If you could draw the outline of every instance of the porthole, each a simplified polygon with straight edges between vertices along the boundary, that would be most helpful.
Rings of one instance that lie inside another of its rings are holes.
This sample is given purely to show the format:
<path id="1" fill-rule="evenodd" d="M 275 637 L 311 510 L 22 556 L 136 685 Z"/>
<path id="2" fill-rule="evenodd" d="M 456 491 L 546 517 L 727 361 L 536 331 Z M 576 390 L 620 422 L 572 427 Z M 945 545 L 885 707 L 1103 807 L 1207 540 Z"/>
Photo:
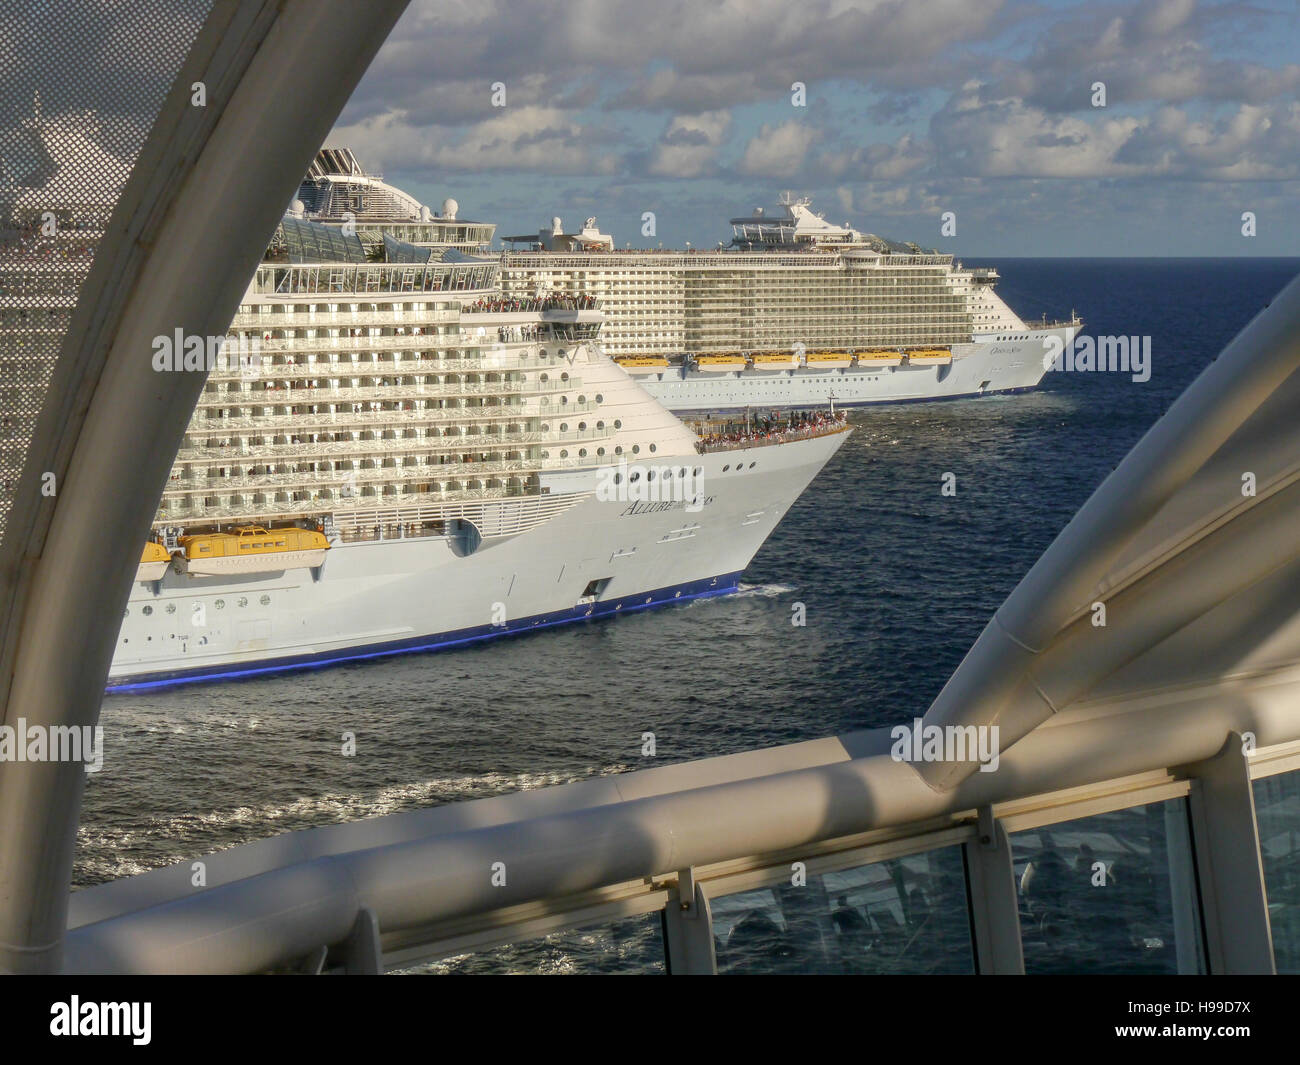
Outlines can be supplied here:
<path id="1" fill-rule="evenodd" d="M 674 472 L 671 468 L 664 470 L 664 480 L 672 479 Z"/>
<path id="2" fill-rule="evenodd" d="M 587 424 L 585 421 L 579 423 L 578 426 L 579 431 L 583 431 L 587 429 Z"/>
<path id="3" fill-rule="evenodd" d="M 730 465 L 728 464 L 724 466 L 722 472 L 728 472 L 730 469 Z"/>
<path id="4" fill-rule="evenodd" d="M 622 482 L 622 474 L 616 471 L 613 477 L 613 483 L 617 485 Z"/>
<path id="5" fill-rule="evenodd" d="M 755 468 L 756 463 L 752 461 L 749 465 L 750 470 L 751 469 Z"/>
<path id="6" fill-rule="evenodd" d="M 173 602 L 166 605 L 165 610 L 167 614 L 175 614 L 176 610 L 176 606 Z"/>
<path id="7" fill-rule="evenodd" d="M 569 428 L 568 423 L 560 423 L 560 432 L 567 432 Z"/>
<path id="8" fill-rule="evenodd" d="M 597 394 L 595 398 L 596 403 L 603 403 L 604 399 L 603 394 Z"/>
<path id="9" fill-rule="evenodd" d="M 560 458 L 568 458 L 568 453 L 567 449 L 562 449 L 560 452 Z"/>
<path id="10" fill-rule="evenodd" d="M 224 609 L 225 605 L 224 599 L 217 599 L 214 604 L 215 608 L 219 610 Z"/>
<path id="11" fill-rule="evenodd" d="M 640 471 L 633 470 L 629 475 L 629 482 L 632 483 L 638 481 L 640 478 Z"/>
<path id="12" fill-rule="evenodd" d="M 142 614 L 146 616 L 152 615 L 153 609 L 151 605 L 147 605 L 142 608 Z"/>
<path id="13" fill-rule="evenodd" d="M 241 608 L 245 608 L 248 604 L 248 599 L 241 596 L 237 601 L 237 605 Z"/>
<path id="14" fill-rule="evenodd" d="M 580 394 L 578 398 L 578 403 L 585 403 L 587 400 L 586 396 Z"/>
<path id="15" fill-rule="evenodd" d="M 587 448 L 582 448 L 579 452 L 579 457 L 586 457 L 588 453 Z"/>
<path id="16" fill-rule="evenodd" d="M 271 597 L 269 595 L 263 594 L 259 601 L 261 605 L 265 606 L 270 605 L 271 601 Z"/>
<path id="17" fill-rule="evenodd" d="M 622 424 L 621 419 L 616 419 L 614 422 L 614 428 L 617 430 L 622 428 Z"/>
<path id="18" fill-rule="evenodd" d="M 646 478 L 648 482 L 652 482 L 655 478 L 655 470 L 651 469 L 652 470 L 647 471 Z"/>
<path id="19" fill-rule="evenodd" d="M 640 449 L 640 445 L 633 445 L 631 450 L 633 454 L 639 454 Z"/>
<path id="20" fill-rule="evenodd" d="M 597 448 L 597 456 L 604 456 L 607 450 L 603 447 Z"/>
<path id="21" fill-rule="evenodd" d="M 702 475 L 702 468 L 697 467 L 694 471 L 694 475 L 698 478 Z"/>
<path id="22" fill-rule="evenodd" d="M 649 445 L 649 449 L 652 453 L 657 451 L 657 445 L 653 443 Z"/>

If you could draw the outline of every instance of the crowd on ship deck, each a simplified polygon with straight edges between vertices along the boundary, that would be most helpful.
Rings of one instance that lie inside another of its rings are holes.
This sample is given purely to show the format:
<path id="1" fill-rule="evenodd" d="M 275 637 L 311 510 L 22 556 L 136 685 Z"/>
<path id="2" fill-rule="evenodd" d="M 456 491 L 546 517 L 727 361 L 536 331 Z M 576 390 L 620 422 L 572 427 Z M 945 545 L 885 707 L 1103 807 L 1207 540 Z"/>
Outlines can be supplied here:
<path id="1" fill-rule="evenodd" d="M 564 295 L 553 295 L 538 297 L 480 299 L 471 304 L 464 305 L 462 309 L 464 313 L 520 313 L 553 310 L 573 310 L 594 309 L 596 305 L 595 297 L 581 294 L 576 296 Z"/>
<path id="2" fill-rule="evenodd" d="M 846 424 L 845 412 L 812 411 L 808 412 L 790 412 L 785 419 L 770 417 L 752 417 L 746 424 L 728 423 L 716 431 L 709 431 L 716 423 L 705 422 L 698 425 L 699 439 L 696 444 L 698 453 L 761 446 L 817 436 L 842 427 Z"/>

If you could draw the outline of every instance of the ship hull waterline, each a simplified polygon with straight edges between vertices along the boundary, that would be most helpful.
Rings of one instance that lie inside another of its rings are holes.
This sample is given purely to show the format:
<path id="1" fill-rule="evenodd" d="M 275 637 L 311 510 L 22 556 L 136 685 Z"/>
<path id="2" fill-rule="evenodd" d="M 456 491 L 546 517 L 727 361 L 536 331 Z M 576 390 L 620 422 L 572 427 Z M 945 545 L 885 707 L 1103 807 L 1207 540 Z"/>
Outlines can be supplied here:
<path id="1" fill-rule="evenodd" d="M 809 409 L 829 406 L 844 407 L 916 402 L 1022 392 L 1036 388 L 1046 373 L 1045 356 L 1058 342 L 1063 349 L 1072 342 L 1080 327 L 1071 325 L 1028 330 L 1023 340 L 954 344 L 952 362 L 940 365 L 937 360 L 896 366 L 865 365 L 847 368 L 756 369 L 727 373 L 684 371 L 677 367 L 652 375 L 638 375 L 638 383 L 666 408 L 678 414 L 756 409 Z"/>
<path id="2" fill-rule="evenodd" d="M 700 468 L 699 510 L 689 510 L 685 501 L 602 498 L 595 469 L 543 473 L 543 483 L 553 494 L 590 493 L 581 502 L 537 527 L 516 536 L 484 539 L 472 554 L 462 554 L 456 537 L 434 536 L 333 544 L 323 564 L 315 569 L 219 578 L 196 578 L 170 571 L 163 580 L 134 586 L 122 624 L 108 684 L 110 691 L 247 676 L 447 647 L 736 591 L 740 576 L 781 518 L 849 435 L 848 430 L 776 445 L 687 456 L 647 457 L 640 465 Z"/>

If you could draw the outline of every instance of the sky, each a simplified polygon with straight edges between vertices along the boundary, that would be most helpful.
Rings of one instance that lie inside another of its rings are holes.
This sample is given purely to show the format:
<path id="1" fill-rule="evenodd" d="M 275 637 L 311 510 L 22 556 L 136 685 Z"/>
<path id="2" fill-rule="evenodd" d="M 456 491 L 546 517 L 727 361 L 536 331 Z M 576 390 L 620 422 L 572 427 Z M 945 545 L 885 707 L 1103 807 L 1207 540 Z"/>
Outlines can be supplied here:
<path id="1" fill-rule="evenodd" d="M 414 0 L 342 113 L 328 144 L 353 147 L 364 165 L 435 208 L 454 197 L 461 217 L 498 223 L 500 234 L 534 233 L 556 215 L 573 231 L 592 214 L 621 247 L 709 247 L 731 237 L 728 219 L 774 203 L 783 189 L 805 196 L 833 222 L 947 251 L 991 256 L 1300 255 L 1300 14 L 1296 0 L 1064 2 L 1009 0 Z M 642 235 L 644 213 L 654 212 L 655 235 Z M 1254 215 L 1255 236 L 1242 235 L 1246 211 Z M 955 234 L 943 233 L 944 212 L 955 214 Z"/>

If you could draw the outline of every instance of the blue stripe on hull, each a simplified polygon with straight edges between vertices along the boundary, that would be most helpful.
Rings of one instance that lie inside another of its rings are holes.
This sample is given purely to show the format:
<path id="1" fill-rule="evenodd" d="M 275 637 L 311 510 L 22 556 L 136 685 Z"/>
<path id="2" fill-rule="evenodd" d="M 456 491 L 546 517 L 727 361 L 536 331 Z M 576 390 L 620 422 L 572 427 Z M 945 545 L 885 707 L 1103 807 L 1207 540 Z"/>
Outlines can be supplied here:
<path id="1" fill-rule="evenodd" d="M 131 675 L 111 680 L 106 690 L 110 692 L 139 691 L 182 684 L 263 675 L 298 669 L 316 668 L 401 654 L 433 651 L 545 628 L 735 592 L 742 574 L 738 572 L 721 576 L 589 604 L 506 622 L 503 626 L 487 625 L 389 642 L 260 661 Z"/>

